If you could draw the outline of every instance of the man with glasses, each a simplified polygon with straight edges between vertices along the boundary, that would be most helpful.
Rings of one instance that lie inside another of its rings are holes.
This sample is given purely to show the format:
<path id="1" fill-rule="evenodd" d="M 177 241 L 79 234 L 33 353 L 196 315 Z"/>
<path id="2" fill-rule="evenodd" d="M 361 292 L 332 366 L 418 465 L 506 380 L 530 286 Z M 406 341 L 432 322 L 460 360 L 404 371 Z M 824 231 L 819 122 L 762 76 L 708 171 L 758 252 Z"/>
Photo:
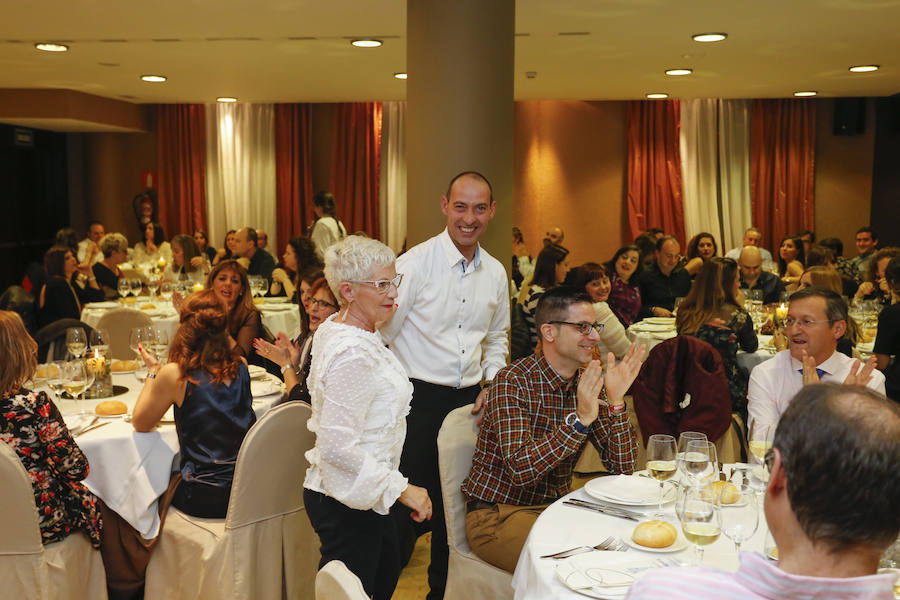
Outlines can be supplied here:
<path id="1" fill-rule="evenodd" d="M 848 308 L 843 298 L 832 290 L 818 287 L 809 287 L 792 294 L 785 322 L 785 335 L 788 341 L 788 349 L 778 353 L 775 357 L 756 366 L 751 372 L 748 393 L 749 422 L 755 431 L 774 427 L 792 399 L 804 385 L 818 381 L 865 385 L 881 394 L 885 394 L 885 379 L 882 373 L 874 369 L 874 360 L 870 359 L 862 369 L 860 362 L 836 351 L 838 342 L 847 330 Z"/>
<path id="2" fill-rule="evenodd" d="M 413 385 L 413 393 L 400 469 L 412 483 L 426 488 L 434 506 L 432 520 L 417 524 L 410 519 L 408 509 L 396 506 L 392 511 L 398 529 L 402 565 L 409 561 L 417 537 L 431 529 L 431 562 L 429 568 L 429 599 L 443 598 L 449 556 L 437 459 L 437 434 L 447 414 L 458 407 L 474 403 L 474 412 L 480 410 L 488 386 L 499 369 L 505 366 L 508 354 L 509 309 L 508 280 L 504 266 L 477 244 L 496 210 L 490 184 L 482 174 L 470 171 L 461 173 L 451 180 L 446 195 L 441 198 L 441 208 L 446 218 L 446 228 L 438 235 L 414 247 L 397 259 L 396 269 L 405 276 L 397 300 L 398 307 L 391 320 L 379 330 L 405 368 Z"/>
<path id="3" fill-rule="evenodd" d="M 654 316 L 659 317 L 673 317 L 675 298 L 686 296 L 691 287 L 691 279 L 689 273 L 678 265 L 680 257 L 680 246 L 678 240 L 673 236 L 663 236 L 657 242 L 655 256 L 656 260 L 640 274 L 638 281 L 640 288 L 642 305 L 639 315 L 641 319 Z"/>
<path id="4" fill-rule="evenodd" d="M 467 498 L 466 530 L 469 544 L 480 559 L 512 573 L 534 520 L 547 505 L 570 491 L 573 467 L 588 441 L 596 447 L 603 462 L 612 474 L 633 472 L 637 449 L 634 433 L 627 419 L 624 396 L 640 369 L 644 349 L 632 346 L 619 364 L 612 353 L 608 353 L 606 369 L 591 356 L 603 326 L 596 322 L 590 297 L 583 291 L 563 286 L 548 290 L 539 300 L 535 315 L 542 349 L 500 370 L 491 387 L 469 475 L 461 486 Z"/>

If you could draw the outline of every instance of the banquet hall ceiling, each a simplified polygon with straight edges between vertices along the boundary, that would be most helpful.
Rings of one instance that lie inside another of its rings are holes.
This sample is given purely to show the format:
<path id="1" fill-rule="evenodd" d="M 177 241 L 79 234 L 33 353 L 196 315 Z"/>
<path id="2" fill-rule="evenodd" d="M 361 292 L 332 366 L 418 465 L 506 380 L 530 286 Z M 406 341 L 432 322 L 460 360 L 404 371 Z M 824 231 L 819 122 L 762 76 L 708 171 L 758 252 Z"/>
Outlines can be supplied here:
<path id="1" fill-rule="evenodd" d="M 137 103 L 211 102 L 218 96 L 235 96 L 247 102 L 403 100 L 406 83 L 391 76 L 406 67 L 406 4 L 405 0 L 161 0 L 151 3 L 111 0 L 44 0 L 42 2 L 4 2 L 0 24 L 0 88 L 46 88 L 69 89 Z M 515 99 L 636 99 L 650 92 L 667 92 L 673 97 L 786 97 L 799 90 L 816 90 L 820 96 L 883 96 L 900 92 L 900 0 L 518 0 L 516 4 Z M 710 31 L 729 33 L 727 41 L 711 44 L 693 42 L 690 35 Z M 33 48 L 38 41 L 59 41 L 70 45 L 67 53 L 41 53 Z M 385 41 L 380 49 L 356 49 L 348 42 L 352 37 L 376 37 Z M 856 74 L 847 71 L 852 64 L 880 64 L 876 73 Z M 693 75 L 675 78 L 662 73 L 671 67 L 692 67 Z M 140 75 L 153 73 L 168 76 L 167 83 L 142 83 Z"/>

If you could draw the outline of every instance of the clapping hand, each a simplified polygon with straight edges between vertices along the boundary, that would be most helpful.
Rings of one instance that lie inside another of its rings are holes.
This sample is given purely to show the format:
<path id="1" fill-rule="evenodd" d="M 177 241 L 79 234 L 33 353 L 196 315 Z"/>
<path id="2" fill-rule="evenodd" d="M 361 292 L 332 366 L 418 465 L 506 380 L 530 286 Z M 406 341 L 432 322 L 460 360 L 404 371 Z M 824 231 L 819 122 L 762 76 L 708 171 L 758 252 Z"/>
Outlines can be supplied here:
<path id="1" fill-rule="evenodd" d="M 845 385 L 857 385 L 864 386 L 868 384 L 872 377 L 872 373 L 876 366 L 877 362 L 876 358 L 873 354 L 866 362 L 860 371 L 861 364 L 859 360 L 854 360 L 850 367 L 850 371 L 843 383 Z"/>
<path id="2" fill-rule="evenodd" d="M 632 344 L 621 361 L 617 364 L 613 352 L 608 353 L 607 364 L 607 372 L 605 378 L 607 397 L 612 406 L 617 406 L 623 404 L 625 394 L 633 382 L 641 368 L 647 346 Z"/>
<path id="3" fill-rule="evenodd" d="M 817 373 L 815 358 L 809 355 L 806 350 L 802 350 L 802 382 L 804 386 L 819 383 L 819 377 Z M 857 368 L 859 363 L 855 361 Z M 853 371 L 852 366 L 851 368 L 851 374 Z"/>

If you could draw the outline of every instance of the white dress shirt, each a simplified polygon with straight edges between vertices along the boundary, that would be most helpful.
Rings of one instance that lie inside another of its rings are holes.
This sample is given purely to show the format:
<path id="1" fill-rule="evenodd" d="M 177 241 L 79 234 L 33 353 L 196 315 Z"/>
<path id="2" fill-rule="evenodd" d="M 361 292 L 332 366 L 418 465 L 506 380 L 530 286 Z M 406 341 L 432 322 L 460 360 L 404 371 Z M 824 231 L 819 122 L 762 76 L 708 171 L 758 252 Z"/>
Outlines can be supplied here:
<path id="1" fill-rule="evenodd" d="M 771 428 L 776 425 L 792 399 L 802 388 L 802 364 L 792 357 L 788 349 L 778 353 L 773 359 L 762 362 L 751 371 L 748 392 L 748 410 L 750 423 Z M 836 351 L 816 368 L 825 371 L 819 381 L 842 383 L 849 373 L 853 360 L 845 355 Z M 885 394 L 885 377 L 879 370 L 873 370 L 872 377 L 866 386 L 882 394 Z"/>
<path id="2" fill-rule="evenodd" d="M 324 260 L 324 253 L 327 248 L 346 237 L 346 230 L 343 224 L 333 217 L 327 215 L 318 219 L 314 225 L 310 237 L 315 244 L 316 254 L 320 260 Z"/>
<path id="3" fill-rule="evenodd" d="M 313 339 L 313 356 L 307 382 L 311 397 L 312 414 L 306 427 L 316 434 L 316 445 L 305 455 L 310 464 L 304 483 L 305 488 L 327 495 L 355 510 L 372 510 L 385 516 L 407 486 L 407 479 L 398 470 L 401 453 L 406 434 L 406 416 L 409 411 L 412 387 L 402 366 L 384 344 L 380 335 L 338 322 L 336 312 L 319 326 Z"/>
<path id="4" fill-rule="evenodd" d="M 606 302 L 595 302 L 593 306 L 595 314 L 595 321 L 604 325 L 603 331 L 600 335 L 600 339 L 597 344 L 598 349 L 603 360 L 606 361 L 608 351 L 613 353 L 617 360 L 621 360 L 627 352 L 631 344 L 630 340 L 626 337 L 625 329 L 619 320 L 611 310 Z"/>
<path id="5" fill-rule="evenodd" d="M 398 308 L 392 318 L 380 330 L 411 378 L 439 385 L 458 388 L 476 385 L 483 380 L 491 380 L 499 369 L 506 365 L 509 350 L 508 335 L 510 323 L 507 275 L 503 265 L 479 246 L 472 261 L 468 262 L 455 246 L 446 229 L 442 233 L 414 247 L 397 259 L 396 270 L 404 275 L 397 300 Z"/>

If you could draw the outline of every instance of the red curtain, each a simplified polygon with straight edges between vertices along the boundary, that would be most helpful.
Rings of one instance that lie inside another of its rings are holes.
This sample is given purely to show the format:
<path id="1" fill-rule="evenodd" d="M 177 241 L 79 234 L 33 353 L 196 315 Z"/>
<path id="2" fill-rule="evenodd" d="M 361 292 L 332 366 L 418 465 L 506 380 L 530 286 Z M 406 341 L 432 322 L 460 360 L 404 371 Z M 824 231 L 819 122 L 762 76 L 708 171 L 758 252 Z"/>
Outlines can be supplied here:
<path id="1" fill-rule="evenodd" d="M 380 146 L 381 141 L 382 103 L 337 103 L 334 118 L 334 135 L 331 172 L 331 191 L 335 198 L 338 216 L 349 233 L 362 230 L 375 239 L 380 237 L 379 208 Z"/>
<path id="2" fill-rule="evenodd" d="M 679 145 L 680 111 L 678 100 L 668 101 L 632 101 L 628 103 L 627 126 L 628 153 L 627 168 L 627 200 L 629 222 L 632 238 L 650 227 L 660 227 L 668 234 L 678 238 L 685 250 L 684 215 L 682 197 L 682 184 Z"/>
<path id="3" fill-rule="evenodd" d="M 769 100 L 754 100 L 752 105 L 750 158 L 751 166 L 751 192 L 753 224 L 764 232 L 765 240 L 775 256 L 780 240 L 786 235 L 814 227 L 815 104 L 807 100 L 773 99 Z"/>
<path id="4" fill-rule="evenodd" d="M 304 235 L 307 226 L 313 217 L 311 200 L 313 195 L 309 145 L 311 108 L 309 104 L 275 104 L 274 122 L 275 132 L 277 240 L 282 249 L 291 237 Z"/>
<path id="5" fill-rule="evenodd" d="M 159 188 L 159 218 L 169 238 L 179 233 L 192 234 L 195 229 L 206 229 L 205 172 L 206 168 L 205 133 L 205 107 L 201 104 L 164 104 L 158 106 L 157 133 L 157 149 Z"/>

